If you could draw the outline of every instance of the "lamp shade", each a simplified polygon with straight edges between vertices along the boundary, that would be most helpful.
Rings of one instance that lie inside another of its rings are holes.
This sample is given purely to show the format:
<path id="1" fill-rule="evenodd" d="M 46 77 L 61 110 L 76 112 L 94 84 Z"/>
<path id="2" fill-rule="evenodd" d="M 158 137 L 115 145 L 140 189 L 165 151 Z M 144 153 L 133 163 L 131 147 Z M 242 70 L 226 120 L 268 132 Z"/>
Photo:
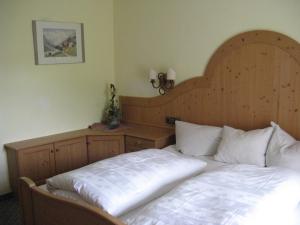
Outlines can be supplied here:
<path id="1" fill-rule="evenodd" d="M 170 68 L 169 68 L 167 72 L 167 80 L 175 80 L 176 78 L 176 73 L 174 69 Z"/>
<path id="2" fill-rule="evenodd" d="M 150 69 L 149 74 L 149 78 L 150 82 L 152 80 L 158 79 L 157 78 L 158 73 L 153 69 Z"/>

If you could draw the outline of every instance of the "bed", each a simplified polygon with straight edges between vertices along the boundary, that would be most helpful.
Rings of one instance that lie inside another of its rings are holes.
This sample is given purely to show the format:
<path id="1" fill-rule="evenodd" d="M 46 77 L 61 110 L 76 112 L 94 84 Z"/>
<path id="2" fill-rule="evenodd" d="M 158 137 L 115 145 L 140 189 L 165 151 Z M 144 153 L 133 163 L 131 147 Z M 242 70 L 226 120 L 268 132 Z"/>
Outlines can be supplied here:
<path id="1" fill-rule="evenodd" d="M 120 97 L 125 122 L 160 127 L 169 127 L 165 122 L 165 116 L 173 116 L 185 121 L 195 123 L 221 127 L 226 125 L 245 130 L 251 130 L 269 126 L 270 121 L 274 121 L 295 138 L 300 139 L 300 133 L 300 45 L 292 39 L 282 34 L 270 31 L 250 31 L 238 35 L 230 39 L 218 48 L 208 63 L 204 76 L 193 78 L 178 85 L 166 95 L 152 98 Z M 186 180 L 161 197 L 153 200 L 119 216 L 115 217 L 96 207 L 49 193 L 37 186 L 27 178 L 21 178 L 20 193 L 25 225 L 59 225 L 72 224 L 76 225 L 112 224 L 116 225 L 127 224 L 166 224 L 166 218 L 157 221 L 157 217 L 172 216 L 176 218 L 166 202 L 174 201 L 174 196 L 188 193 L 186 189 L 192 189 L 199 185 L 204 187 L 207 183 L 206 177 L 213 176 L 217 177 L 224 172 L 224 165 L 220 165 L 194 178 Z M 283 181 L 279 179 L 277 184 L 284 184 L 290 182 L 288 173 L 278 170 L 271 172 L 287 179 Z M 253 168 L 225 165 L 229 172 L 239 171 L 253 171 Z M 161 207 L 165 210 L 158 215 L 154 208 Z M 225 224 L 248 224 L 229 220 Z M 186 213 L 170 224 L 174 224 L 181 219 L 185 219 Z M 269 168 L 256 169 L 263 174 L 267 172 Z M 222 196 L 225 192 L 223 188 L 215 192 Z M 195 193 L 201 204 L 206 204 L 200 201 L 202 195 Z M 205 188 L 212 189 L 220 184 L 214 184 Z M 207 224 L 219 224 L 216 222 L 207 220 Z M 146 214 L 152 220 L 144 220 Z M 177 202 L 181 202 L 185 199 L 179 198 Z M 209 199 L 216 196 L 216 194 L 207 198 Z M 272 186 L 266 186 L 271 190 Z M 256 198 L 252 198 L 254 204 Z"/>

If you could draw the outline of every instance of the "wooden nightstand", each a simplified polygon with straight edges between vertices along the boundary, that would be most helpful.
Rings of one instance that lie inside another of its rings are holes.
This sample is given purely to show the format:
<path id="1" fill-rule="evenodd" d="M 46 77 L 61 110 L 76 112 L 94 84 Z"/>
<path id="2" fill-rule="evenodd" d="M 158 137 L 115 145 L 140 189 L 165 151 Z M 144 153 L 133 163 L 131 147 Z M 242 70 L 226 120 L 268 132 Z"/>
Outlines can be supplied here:
<path id="1" fill-rule="evenodd" d="M 130 152 L 151 148 L 162 148 L 174 143 L 175 141 L 174 134 L 174 130 L 168 129 L 159 128 L 144 126 L 131 126 L 131 128 L 126 131 L 125 134 L 125 152 Z"/>
<path id="2" fill-rule="evenodd" d="M 175 143 L 174 129 L 170 128 L 161 128 L 149 126 L 141 125 L 126 123 L 122 123 L 120 127 L 112 130 L 108 130 L 104 124 L 96 123 L 90 126 L 91 130 L 104 132 L 108 134 L 122 133 L 124 138 L 124 142 L 123 147 L 124 145 L 125 152 L 132 152 L 144 149 L 153 148 L 162 148 L 168 145 Z"/>

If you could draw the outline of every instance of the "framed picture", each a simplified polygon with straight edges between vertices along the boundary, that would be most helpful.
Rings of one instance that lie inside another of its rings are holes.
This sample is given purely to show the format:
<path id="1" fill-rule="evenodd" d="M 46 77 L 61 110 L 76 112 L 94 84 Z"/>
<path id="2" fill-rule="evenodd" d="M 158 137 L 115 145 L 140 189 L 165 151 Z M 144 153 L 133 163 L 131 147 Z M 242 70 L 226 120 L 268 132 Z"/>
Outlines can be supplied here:
<path id="1" fill-rule="evenodd" d="M 53 22 L 41 21 L 33 21 L 32 25 L 33 27 L 33 33 L 35 56 L 35 64 L 39 65 L 42 64 L 54 64 L 77 63 L 81 63 L 85 61 L 84 56 L 84 43 L 83 28 L 83 24 L 79 23 Z"/>

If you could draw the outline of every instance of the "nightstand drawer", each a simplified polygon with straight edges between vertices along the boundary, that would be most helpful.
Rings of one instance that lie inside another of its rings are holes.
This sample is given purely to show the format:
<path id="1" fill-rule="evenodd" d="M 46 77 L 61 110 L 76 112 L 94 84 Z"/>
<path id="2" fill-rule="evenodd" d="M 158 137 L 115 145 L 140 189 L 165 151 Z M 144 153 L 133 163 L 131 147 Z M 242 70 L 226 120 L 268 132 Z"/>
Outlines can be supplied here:
<path id="1" fill-rule="evenodd" d="M 131 152 L 140 150 L 150 148 L 154 148 L 155 146 L 155 142 L 153 141 L 140 138 L 128 136 L 126 136 L 125 140 L 125 144 L 126 152 Z"/>

